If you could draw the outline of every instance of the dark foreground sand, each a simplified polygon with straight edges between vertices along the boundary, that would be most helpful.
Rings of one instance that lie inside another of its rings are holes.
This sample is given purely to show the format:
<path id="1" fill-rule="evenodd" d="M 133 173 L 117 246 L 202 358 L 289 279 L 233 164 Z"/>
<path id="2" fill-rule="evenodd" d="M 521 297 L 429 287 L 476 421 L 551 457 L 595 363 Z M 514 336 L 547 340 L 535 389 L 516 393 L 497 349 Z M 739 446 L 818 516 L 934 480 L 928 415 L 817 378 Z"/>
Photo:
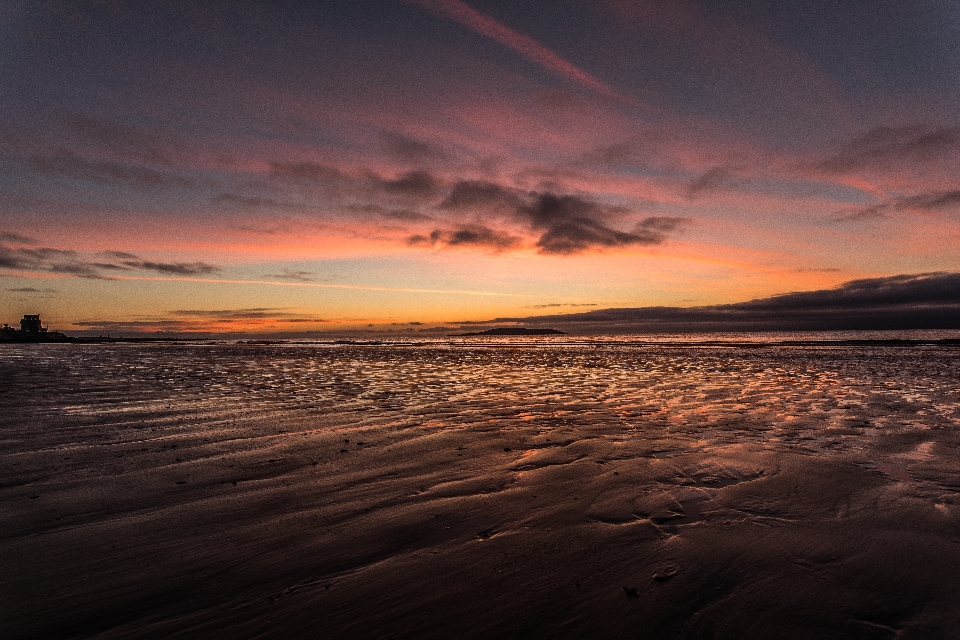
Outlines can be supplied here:
<path id="1" fill-rule="evenodd" d="M 81 637 L 293 637 L 960 638 L 960 395 L 957 391 L 960 352 L 944 349 L 661 349 L 647 350 L 222 347 L 94 347 L 30 345 L 0 351 L 0 371 L 10 383 L 0 401 L 0 638 Z"/>

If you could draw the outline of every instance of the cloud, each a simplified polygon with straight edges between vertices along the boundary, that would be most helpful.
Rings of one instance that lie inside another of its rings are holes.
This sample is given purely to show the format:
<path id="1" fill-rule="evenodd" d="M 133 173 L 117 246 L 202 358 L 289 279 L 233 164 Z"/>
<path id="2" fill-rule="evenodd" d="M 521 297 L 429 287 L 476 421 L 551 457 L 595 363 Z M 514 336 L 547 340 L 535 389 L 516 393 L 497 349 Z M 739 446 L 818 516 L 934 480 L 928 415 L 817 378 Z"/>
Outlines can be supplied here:
<path id="1" fill-rule="evenodd" d="M 600 205 L 577 196 L 543 193 L 538 196 L 532 205 L 520 208 L 517 212 L 528 219 L 533 229 L 543 232 L 536 244 L 542 254 L 573 254 L 596 248 L 608 248 L 632 245 L 646 245 L 663 243 L 666 233 L 679 227 L 681 219 L 661 217 L 650 217 L 641 222 L 630 232 L 619 231 L 606 225 L 605 219 L 625 212 L 620 208 Z"/>
<path id="2" fill-rule="evenodd" d="M 270 175 L 274 177 L 305 181 L 323 182 L 343 179 L 344 175 L 336 168 L 312 162 L 274 162 L 269 164 Z"/>
<path id="3" fill-rule="evenodd" d="M 842 174 L 870 168 L 882 168 L 899 165 L 905 162 L 922 163 L 960 151 L 960 129 L 954 128 L 929 129 L 924 127 L 878 127 L 848 143 L 839 153 L 823 160 L 814 166 L 821 171 L 833 174 Z"/>
<path id="4" fill-rule="evenodd" d="M 482 209 L 491 209 L 515 211 L 523 206 L 526 195 L 521 191 L 504 187 L 493 183 L 481 181 L 460 181 L 455 183 L 446 197 L 440 204 L 441 209 L 458 211 Z"/>
<path id="5" fill-rule="evenodd" d="M 220 268 L 214 265 L 203 262 L 194 262 L 190 263 L 184 262 L 160 262 L 144 260 L 133 254 L 119 251 L 105 251 L 102 255 L 118 259 L 120 264 L 98 263 L 88 263 L 92 266 L 104 269 L 121 270 L 145 270 L 164 274 L 185 275 L 206 275 L 219 272 Z"/>
<path id="6" fill-rule="evenodd" d="M 79 260 L 78 255 L 75 251 L 44 247 L 18 246 L 12 246 L 0 244 L 0 269 L 48 271 L 58 273 L 70 273 L 87 277 L 95 277 L 95 272 L 89 265 L 85 265 Z"/>
<path id="7" fill-rule="evenodd" d="M 194 187 L 199 185 L 196 180 L 167 171 L 162 171 L 147 167 L 130 165 L 112 161 L 94 161 L 85 159 L 71 152 L 63 152 L 50 157 L 35 156 L 28 159 L 27 163 L 33 170 L 50 175 L 62 175 L 72 178 L 103 183 L 122 183 L 140 188 L 181 187 Z"/>
<path id="8" fill-rule="evenodd" d="M 649 332 L 713 331 L 788 331 L 918 329 L 960 329 L 960 273 L 937 273 L 909 274 L 849 281 L 833 289 L 791 293 L 734 304 L 686 308 L 666 307 L 614 308 L 571 314 L 517 318 L 497 318 L 494 322 L 512 322 L 591 324 L 602 330 Z"/>
<path id="9" fill-rule="evenodd" d="M 40 289 L 32 287 L 21 287 L 17 288 L 10 288 L 6 291 L 17 293 L 27 293 L 46 294 L 57 293 L 57 290 L 53 289 Z"/>
<path id="10" fill-rule="evenodd" d="M 122 260 L 138 260 L 139 258 L 134 254 L 129 253 L 120 251 L 106 251 L 102 254 L 107 256 Z"/>
<path id="11" fill-rule="evenodd" d="M 106 262 L 84 258 L 76 251 L 48 247 L 12 246 L 0 244 L 0 269 L 30 270 L 72 275 L 87 278 L 106 278 L 102 271 L 144 270 L 163 274 L 182 275 L 206 275 L 219 272 L 219 267 L 203 262 L 160 262 L 143 260 L 133 254 L 119 251 L 106 251 L 99 254 L 117 260 L 117 262 Z"/>
<path id="12" fill-rule="evenodd" d="M 460 0 L 407 0 L 439 16 L 452 20 L 515 51 L 522 56 L 559 76 L 607 96 L 633 103 L 637 102 L 620 93 L 612 87 L 585 71 L 570 63 L 551 50 L 530 37 L 510 29 L 487 15 L 477 11 Z"/>
<path id="13" fill-rule="evenodd" d="M 270 278 L 279 279 L 297 282 L 314 282 L 315 280 L 313 272 L 300 270 L 291 270 L 284 267 L 283 273 L 266 275 L 263 277 Z"/>
<path id="14" fill-rule="evenodd" d="M 599 204 L 576 195 L 567 195 L 548 192 L 527 192 L 483 181 L 462 181 L 455 184 L 439 206 L 440 210 L 494 214 L 523 224 L 539 236 L 536 245 L 541 254 L 570 255 L 594 249 L 611 248 L 633 245 L 659 244 L 666 240 L 667 234 L 678 229 L 689 220 L 684 218 L 662 217 L 649 217 L 641 221 L 630 232 L 609 227 L 608 219 L 625 217 L 630 212 L 625 208 Z"/>
<path id="15" fill-rule="evenodd" d="M 547 254 L 570 254 L 582 252 L 592 247 L 614 247 L 635 244 L 643 241 L 641 237 L 634 234 L 615 230 L 603 225 L 600 220 L 604 215 L 604 208 L 575 196 L 561 196 L 548 193 L 540 195 L 533 206 L 520 210 L 528 217 L 533 228 L 543 232 L 537 243 L 540 252 Z"/>
<path id="16" fill-rule="evenodd" d="M 421 245 L 426 246 L 477 247 L 501 251 L 520 247 L 522 243 L 520 238 L 479 225 L 470 225 L 451 230 L 436 229 L 428 235 L 415 235 L 408 238 L 408 244 L 415 246 Z"/>
<path id="17" fill-rule="evenodd" d="M 448 154 L 440 147 L 393 132 L 383 131 L 380 135 L 380 140 L 386 152 L 401 160 L 413 162 L 441 161 L 448 159 Z"/>
<path id="18" fill-rule="evenodd" d="M 438 186 L 436 179 L 428 171 L 418 170 L 403 174 L 394 179 L 374 178 L 375 183 L 386 192 L 394 194 L 422 197 L 428 197 L 434 194 Z"/>
<path id="19" fill-rule="evenodd" d="M 123 265 L 131 268 L 157 272 L 158 273 L 180 275 L 206 275 L 219 272 L 220 268 L 209 263 L 201 262 L 183 263 L 185 262 L 170 263 L 147 261 L 124 261 Z"/>
<path id="20" fill-rule="evenodd" d="M 888 213 L 896 211 L 935 211 L 947 209 L 960 208 L 960 190 L 952 190 L 950 191 L 936 191 L 895 198 L 883 203 L 859 207 L 843 209 L 834 216 L 835 221 L 854 221 L 875 219 L 885 217 Z"/>
<path id="21" fill-rule="evenodd" d="M 69 262 L 67 263 L 52 263 L 45 266 L 45 270 L 55 273 L 72 275 L 83 278 L 100 279 L 104 277 L 95 265 L 76 262 Z"/>
<path id="22" fill-rule="evenodd" d="M 960 190 L 953 190 L 951 191 L 940 191 L 916 195 L 899 199 L 896 203 L 897 209 L 915 209 L 927 211 L 952 208 L 960 206 Z"/>
<path id="23" fill-rule="evenodd" d="M 254 321 L 267 321 L 273 323 L 289 323 L 328 322 L 328 320 L 316 317 L 305 317 L 301 314 L 291 312 L 283 308 L 242 308 L 240 309 L 201 310 L 194 309 L 176 310 L 169 312 L 175 316 L 192 318 L 206 322 L 224 323 L 263 324 Z"/>
<path id="24" fill-rule="evenodd" d="M 724 188 L 730 185 L 736 176 L 732 169 L 725 167 L 714 167 L 703 174 L 691 182 L 687 189 L 687 198 L 693 199 L 702 194 Z"/>
<path id="25" fill-rule="evenodd" d="M 406 222 L 418 222 L 432 220 L 433 217 L 422 212 L 411 209 L 394 209 L 380 206 L 373 204 L 365 204 L 361 205 L 352 205 L 345 207 L 345 210 L 358 213 L 374 215 L 391 220 Z"/>

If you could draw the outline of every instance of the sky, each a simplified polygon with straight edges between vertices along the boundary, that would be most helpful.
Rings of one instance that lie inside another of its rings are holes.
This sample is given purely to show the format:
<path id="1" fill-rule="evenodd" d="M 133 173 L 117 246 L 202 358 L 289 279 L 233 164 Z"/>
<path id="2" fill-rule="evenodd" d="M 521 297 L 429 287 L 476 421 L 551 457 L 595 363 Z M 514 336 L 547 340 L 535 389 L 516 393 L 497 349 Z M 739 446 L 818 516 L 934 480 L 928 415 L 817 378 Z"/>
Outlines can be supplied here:
<path id="1" fill-rule="evenodd" d="M 0 310 L 12 325 L 25 313 L 39 313 L 48 327 L 70 333 L 307 333 L 357 329 L 417 331 L 490 320 L 630 307 L 726 305 L 790 293 L 830 289 L 849 282 L 960 270 L 960 4 L 948 0 L 815 2 L 803 0 L 513 0 L 191 1 L 183 0 L 0 0 Z"/>

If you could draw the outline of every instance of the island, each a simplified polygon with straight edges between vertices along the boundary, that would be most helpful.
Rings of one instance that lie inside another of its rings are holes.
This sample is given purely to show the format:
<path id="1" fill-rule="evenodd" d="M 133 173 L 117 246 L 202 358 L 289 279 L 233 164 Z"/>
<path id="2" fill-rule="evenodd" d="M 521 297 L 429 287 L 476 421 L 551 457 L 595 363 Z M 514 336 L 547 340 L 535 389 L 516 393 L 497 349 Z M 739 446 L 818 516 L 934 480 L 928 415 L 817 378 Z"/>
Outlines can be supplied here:
<path id="1" fill-rule="evenodd" d="M 454 334 L 455 337 L 492 336 L 530 336 L 553 335 L 566 335 L 566 333 L 555 329 L 543 329 L 520 327 L 503 327 L 499 328 L 495 328 L 480 332 L 460 334 Z"/>

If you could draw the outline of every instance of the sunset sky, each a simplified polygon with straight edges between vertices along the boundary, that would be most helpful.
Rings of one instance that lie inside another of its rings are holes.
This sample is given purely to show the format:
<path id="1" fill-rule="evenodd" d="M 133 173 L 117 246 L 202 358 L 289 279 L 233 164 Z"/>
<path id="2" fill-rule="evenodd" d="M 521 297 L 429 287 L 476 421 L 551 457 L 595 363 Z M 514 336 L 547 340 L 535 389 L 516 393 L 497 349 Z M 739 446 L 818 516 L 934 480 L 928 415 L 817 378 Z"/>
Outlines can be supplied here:
<path id="1" fill-rule="evenodd" d="M 817 2 L 798 0 L 325 1 L 40 0 L 0 3 L 0 322 L 16 323 L 23 313 L 39 313 L 49 327 L 68 332 L 309 332 L 366 327 L 411 329 L 506 317 L 570 313 L 615 307 L 711 305 L 836 286 L 853 279 L 960 270 L 960 4 L 946 0 Z"/>

